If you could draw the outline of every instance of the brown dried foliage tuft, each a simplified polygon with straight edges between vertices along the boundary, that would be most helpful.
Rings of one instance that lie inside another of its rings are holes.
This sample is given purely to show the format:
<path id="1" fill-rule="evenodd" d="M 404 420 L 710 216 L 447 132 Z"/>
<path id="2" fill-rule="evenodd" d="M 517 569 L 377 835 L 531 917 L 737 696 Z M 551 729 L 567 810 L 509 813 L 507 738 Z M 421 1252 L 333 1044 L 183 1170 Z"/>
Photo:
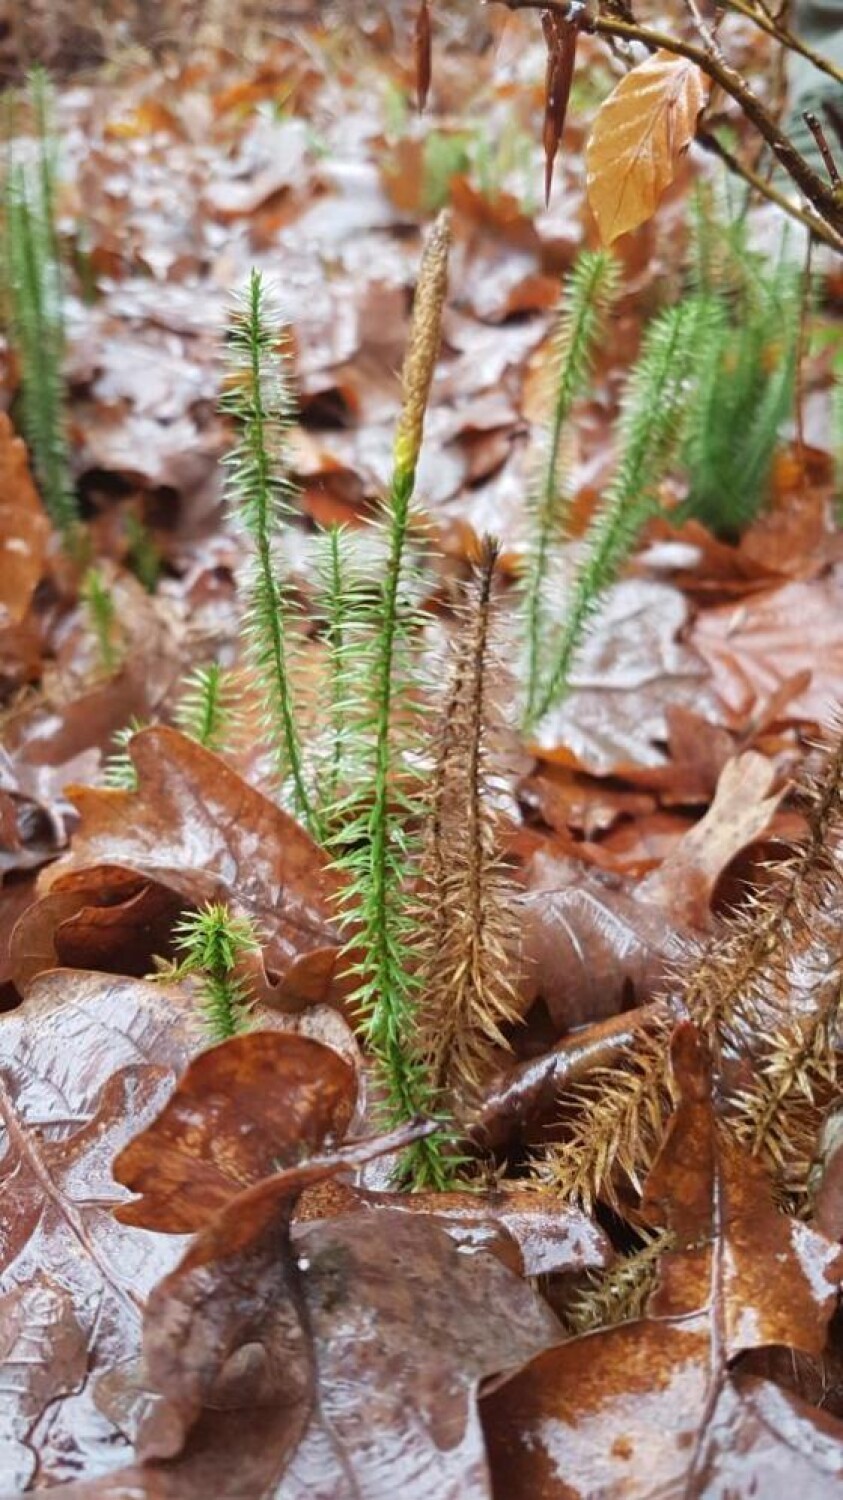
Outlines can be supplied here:
<path id="1" fill-rule="evenodd" d="M 420 899 L 426 925 L 420 1012 L 419 1044 L 437 1088 L 461 1098 L 474 1093 L 487 1076 L 497 1050 L 508 1046 L 504 1031 L 519 1018 L 519 1005 L 514 982 L 517 934 L 512 885 L 499 857 L 496 816 L 490 798 L 491 755 L 490 746 L 491 711 L 489 690 L 494 577 L 498 554 L 497 543 L 486 540 L 469 594 L 454 651 L 444 707 L 433 737 L 436 750 L 431 809 L 422 869 Z"/>

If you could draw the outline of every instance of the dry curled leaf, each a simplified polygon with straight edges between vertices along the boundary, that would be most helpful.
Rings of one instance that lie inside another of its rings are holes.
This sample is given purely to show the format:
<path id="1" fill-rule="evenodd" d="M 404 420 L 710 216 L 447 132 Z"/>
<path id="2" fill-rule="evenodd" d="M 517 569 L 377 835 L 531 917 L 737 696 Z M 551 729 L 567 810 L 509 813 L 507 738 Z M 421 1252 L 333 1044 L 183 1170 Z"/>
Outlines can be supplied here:
<path id="1" fill-rule="evenodd" d="M 660 866 L 636 888 L 637 899 L 657 904 L 679 925 L 702 928 L 709 922 L 711 896 L 718 879 L 731 859 L 744 848 L 765 833 L 784 793 L 770 794 L 776 775 L 775 767 L 767 758 L 753 750 L 727 761 L 719 778 L 714 798 L 704 817 L 688 831 Z"/>
<path id="2" fill-rule="evenodd" d="M 693 139 L 697 120 L 708 96 L 709 82 L 694 62 L 661 49 L 625 75 L 599 109 L 586 150 L 588 199 L 605 245 L 639 226 L 652 216 L 665 189 L 673 179 L 677 160 Z"/>

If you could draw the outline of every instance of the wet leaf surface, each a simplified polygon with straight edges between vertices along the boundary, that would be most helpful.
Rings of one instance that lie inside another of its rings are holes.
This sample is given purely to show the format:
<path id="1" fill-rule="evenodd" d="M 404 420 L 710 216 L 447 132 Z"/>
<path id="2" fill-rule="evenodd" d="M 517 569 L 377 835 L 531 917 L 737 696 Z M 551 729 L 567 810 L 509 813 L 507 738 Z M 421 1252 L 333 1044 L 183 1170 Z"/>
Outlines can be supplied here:
<path id="1" fill-rule="evenodd" d="M 567 698 L 541 721 L 535 743 L 543 756 L 572 760 L 599 776 L 623 771 L 628 765 L 659 766 L 665 762 L 659 744 L 667 739 L 667 709 L 682 705 L 718 722 L 722 712 L 707 683 L 708 672 L 701 657 L 678 638 L 689 617 L 684 597 L 669 585 L 632 578 L 613 587 L 576 661 Z"/>
<path id="2" fill-rule="evenodd" d="M 334 936 L 332 899 L 337 889 L 322 854 L 294 820 L 252 788 L 216 756 L 174 730 L 158 726 L 141 732 L 131 742 L 140 787 L 134 792 L 79 787 L 73 794 L 81 819 L 70 854 L 53 866 L 44 890 L 56 896 L 70 888 L 79 873 L 98 869 L 100 882 L 107 886 L 111 868 L 122 881 L 127 871 L 157 883 L 194 906 L 210 900 L 226 900 L 234 911 L 250 916 L 262 936 L 267 967 L 282 975 L 308 952 L 329 946 Z"/>
<path id="3" fill-rule="evenodd" d="M 661 1278 L 644 1318 L 567 1343 L 544 1354 L 484 1401 L 484 1419 L 498 1494 L 531 1493 L 544 1500 L 628 1493 L 640 1496 L 717 1493 L 716 1477 L 726 1463 L 725 1485 L 739 1495 L 751 1494 L 759 1473 L 773 1473 L 786 1459 L 789 1482 L 801 1477 L 814 1495 L 843 1476 L 842 1429 L 773 1386 L 767 1410 L 779 1410 L 781 1427 L 775 1440 L 759 1416 L 767 1391 L 749 1386 L 760 1407 L 731 1382 L 728 1363 L 742 1350 L 777 1343 L 820 1353 L 843 1265 L 838 1245 L 773 1208 L 763 1169 L 722 1138 L 713 1114 L 709 1066 L 693 1027 L 679 1026 L 673 1043 L 673 1065 L 681 1098 L 647 1185 L 642 1210 L 650 1222 L 671 1229 L 675 1246 L 660 1259 Z M 785 1297 L 773 1295 L 773 1286 L 788 1287 Z M 733 1452 L 739 1459 L 733 1480 L 730 1463 Z"/>

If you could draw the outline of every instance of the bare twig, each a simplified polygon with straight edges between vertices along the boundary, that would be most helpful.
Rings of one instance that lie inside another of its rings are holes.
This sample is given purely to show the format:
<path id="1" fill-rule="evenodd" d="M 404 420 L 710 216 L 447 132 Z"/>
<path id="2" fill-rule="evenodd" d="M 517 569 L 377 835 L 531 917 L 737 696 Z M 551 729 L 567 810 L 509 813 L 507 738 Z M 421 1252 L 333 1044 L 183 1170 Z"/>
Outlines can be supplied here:
<path id="1" fill-rule="evenodd" d="M 596 34 L 639 43 L 652 52 L 663 50 L 685 58 L 694 63 L 733 100 L 767 143 L 776 159 L 818 214 L 835 233 L 835 250 L 843 254 L 843 201 L 831 186 L 824 181 L 786 135 L 758 96 L 737 70 L 699 45 L 612 14 L 598 14 L 590 24 Z M 565 16 L 569 8 L 569 0 L 499 0 L 511 10 L 546 10 Z"/>
<path id="2" fill-rule="evenodd" d="M 695 138 L 703 148 L 718 156 L 731 172 L 739 176 L 751 187 L 803 226 L 820 241 L 839 253 L 843 253 L 843 240 L 822 220 L 808 210 L 801 208 L 771 183 L 733 155 L 711 131 L 701 129 Z"/>

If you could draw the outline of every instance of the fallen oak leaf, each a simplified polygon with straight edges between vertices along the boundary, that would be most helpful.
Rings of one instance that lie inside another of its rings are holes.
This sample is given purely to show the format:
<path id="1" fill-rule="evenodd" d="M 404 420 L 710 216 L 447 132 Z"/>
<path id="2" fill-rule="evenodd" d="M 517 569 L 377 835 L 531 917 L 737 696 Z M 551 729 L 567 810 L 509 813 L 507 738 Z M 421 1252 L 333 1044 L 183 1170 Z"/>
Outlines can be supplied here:
<path id="1" fill-rule="evenodd" d="M 710 82 L 694 62 L 661 49 L 626 74 L 599 108 L 585 152 L 588 200 L 605 245 L 636 228 L 652 216 L 664 191 L 673 179 L 678 159 L 694 137 L 697 119 L 707 100 Z"/>
<path id="2" fill-rule="evenodd" d="M 115 1210 L 120 1222 L 168 1233 L 190 1233 L 206 1227 L 238 1193 L 300 1160 L 303 1150 L 311 1152 L 340 1138 L 347 1128 L 356 1102 L 357 1083 L 353 1067 L 336 1052 L 308 1038 L 260 1031 L 246 1033 L 205 1051 L 190 1064 L 163 1110 L 116 1158 L 113 1169 L 115 1179 L 139 1197 Z"/>
<path id="3" fill-rule="evenodd" d="M 294 972 L 297 961 L 336 942 L 334 899 L 339 888 L 322 852 L 295 820 L 250 786 L 220 758 L 172 728 L 157 726 L 136 733 L 129 747 L 139 780 L 137 792 L 77 786 L 69 791 L 82 819 L 69 852 L 46 872 L 42 890 L 59 894 L 80 870 L 105 866 L 142 875 L 197 906 L 209 901 L 223 901 L 236 914 L 252 919 L 263 942 L 266 967 L 282 975 Z M 323 968 L 327 989 L 334 971 Z"/>
<path id="4" fill-rule="evenodd" d="M 145 1314 L 144 1353 L 148 1381 L 157 1397 L 138 1443 L 139 1464 L 66 1493 L 182 1499 L 206 1494 L 210 1475 L 218 1500 L 305 1496 L 464 1496 L 488 1500 L 488 1471 L 474 1397 L 482 1380 L 497 1376 L 559 1336 L 558 1322 L 532 1290 L 486 1253 L 466 1258 L 440 1228 L 425 1218 L 388 1212 L 300 1226 L 289 1244 L 289 1218 L 300 1191 L 341 1169 L 402 1147 L 434 1126 L 416 1123 L 373 1141 L 355 1141 L 242 1186 L 246 1178 L 298 1153 L 301 1125 L 311 1146 L 339 1129 L 353 1097 L 353 1076 L 340 1059 L 301 1040 L 251 1033 L 225 1043 L 196 1060 L 161 1115 L 119 1160 L 117 1173 L 144 1195 L 127 1209 L 133 1221 L 181 1228 L 187 1217 L 203 1226 L 177 1267 L 152 1291 Z M 289 1111 L 265 1087 L 274 1065 L 275 1087 L 283 1100 L 285 1069 L 293 1082 Z"/>
<path id="5" fill-rule="evenodd" d="M 299 1413 L 280 1404 L 294 1396 L 288 1347 L 280 1351 L 284 1363 L 243 1371 L 214 1393 L 219 1405 L 201 1416 L 179 1456 L 136 1464 L 100 1479 L 72 1484 L 58 1492 L 68 1500 L 208 1500 L 326 1500 L 491 1500 L 488 1464 L 476 1406 L 477 1391 L 561 1336 L 560 1326 L 536 1293 L 484 1251 L 467 1257 L 437 1225 L 421 1216 L 385 1211 L 293 1226 L 295 1283 L 310 1332 L 312 1361 L 319 1376 L 319 1394 L 294 1454 L 289 1439 Z M 238 1277 L 246 1267 L 244 1255 L 219 1266 L 219 1276 Z M 185 1330 L 184 1357 L 190 1356 L 189 1330 Z M 280 1263 L 268 1255 L 264 1267 Z"/>
<path id="6" fill-rule="evenodd" d="M 332 1182 L 324 1191 L 318 1188 L 306 1195 L 299 1207 L 297 1222 L 358 1212 L 422 1214 L 443 1229 L 466 1252 L 484 1250 L 493 1253 L 521 1277 L 559 1274 L 607 1265 L 612 1252 L 607 1236 L 588 1215 L 551 1190 L 539 1194 L 533 1188 L 502 1187 L 481 1191 L 416 1192 L 409 1194 L 371 1190 Z"/>
<path id="7" fill-rule="evenodd" d="M 720 1133 L 712 1108 L 710 1068 L 696 1029 L 682 1022 L 674 1034 L 672 1060 L 679 1101 L 647 1185 L 641 1212 L 650 1222 L 671 1228 L 676 1246 L 661 1258 L 661 1280 L 642 1319 L 576 1339 L 541 1355 L 483 1402 L 497 1495 L 529 1494 L 539 1500 L 585 1500 L 593 1495 L 645 1497 L 709 1494 L 762 1494 L 753 1465 L 753 1444 L 761 1444 L 760 1464 L 768 1465 L 770 1436 L 730 1373 L 729 1362 L 745 1349 L 780 1343 L 810 1352 L 821 1352 L 843 1265 L 841 1247 L 774 1209 L 763 1169 Z M 813 1481 L 808 1494 L 830 1493 L 821 1486 L 843 1479 L 843 1427 L 798 1407 L 773 1387 L 793 1435 L 799 1427 L 802 1451 L 782 1443 L 778 1458 L 789 1476 Z M 830 1458 L 820 1444 L 830 1430 L 838 1439 Z M 702 1478 L 714 1471 L 720 1486 L 707 1489 Z"/>
<path id="8" fill-rule="evenodd" d="M 144 1401 L 133 1374 L 140 1350 L 144 1298 L 179 1255 L 182 1241 L 121 1226 L 111 1212 L 127 1194 L 111 1177 L 111 1160 L 137 1130 L 155 1116 L 191 1058 L 205 1043 L 194 999 L 184 988 L 59 970 L 36 981 L 22 1006 L 0 1019 L 0 1120 L 3 1126 L 0 1187 L 0 1336 L 14 1343 L 22 1305 L 41 1307 L 47 1336 L 66 1351 L 80 1329 L 85 1351 L 79 1378 L 70 1380 L 66 1356 L 44 1365 L 31 1362 L 0 1411 L 0 1486 L 25 1485 L 36 1471 L 40 1482 L 60 1483 L 83 1469 L 92 1476 L 114 1466 L 127 1450 Z M 267 1017 L 265 1024 L 280 1028 L 314 1028 L 321 1013 L 323 1033 L 337 1046 L 349 1045 L 350 1035 L 336 1012 L 320 1006 L 301 1018 Z M 48 1307 L 37 1290 L 49 1281 Z M 113 1401 L 104 1393 L 118 1385 Z"/>

